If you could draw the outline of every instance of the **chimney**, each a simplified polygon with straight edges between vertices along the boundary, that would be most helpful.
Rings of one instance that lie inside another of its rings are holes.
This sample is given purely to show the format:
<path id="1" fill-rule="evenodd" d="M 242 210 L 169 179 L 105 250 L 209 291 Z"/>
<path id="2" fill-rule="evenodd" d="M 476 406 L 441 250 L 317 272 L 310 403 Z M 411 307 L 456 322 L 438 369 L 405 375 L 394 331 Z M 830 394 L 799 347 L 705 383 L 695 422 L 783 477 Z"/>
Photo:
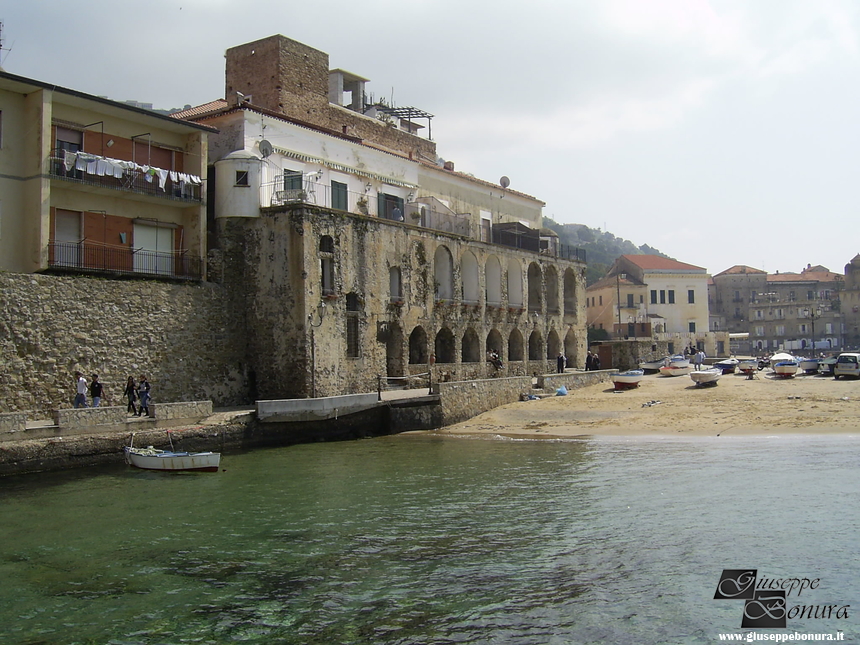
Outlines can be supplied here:
<path id="1" fill-rule="evenodd" d="M 448 171 L 454 171 L 454 162 L 450 161 L 445 161 L 444 164 L 443 168 Z"/>

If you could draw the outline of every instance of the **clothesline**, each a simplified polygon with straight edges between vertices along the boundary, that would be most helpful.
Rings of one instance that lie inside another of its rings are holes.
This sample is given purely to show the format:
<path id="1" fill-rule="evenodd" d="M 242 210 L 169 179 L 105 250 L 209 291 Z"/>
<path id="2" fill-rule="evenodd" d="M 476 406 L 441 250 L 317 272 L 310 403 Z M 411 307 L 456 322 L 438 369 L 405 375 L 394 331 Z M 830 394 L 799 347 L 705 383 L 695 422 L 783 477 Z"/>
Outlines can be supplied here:
<path id="1" fill-rule="evenodd" d="M 81 152 L 64 151 L 63 163 L 66 171 L 69 172 L 73 169 L 93 175 L 114 177 L 121 180 L 126 173 L 138 172 L 143 174 L 146 180 L 151 183 L 157 179 L 159 187 L 162 191 L 166 190 L 166 183 L 168 178 L 174 183 L 181 184 L 203 185 L 200 177 L 195 175 L 167 170 L 147 165 L 142 165 L 135 162 L 108 158 Z"/>

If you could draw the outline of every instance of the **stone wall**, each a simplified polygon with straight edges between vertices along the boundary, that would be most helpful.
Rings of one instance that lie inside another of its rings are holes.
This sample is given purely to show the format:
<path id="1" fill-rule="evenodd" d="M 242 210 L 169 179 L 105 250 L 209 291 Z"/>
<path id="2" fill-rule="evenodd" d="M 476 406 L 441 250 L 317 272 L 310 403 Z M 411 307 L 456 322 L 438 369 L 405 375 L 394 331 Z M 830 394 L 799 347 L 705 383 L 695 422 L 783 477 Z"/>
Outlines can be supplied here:
<path id="1" fill-rule="evenodd" d="M 75 393 L 74 372 L 79 369 L 88 378 L 96 372 L 105 387 L 104 404 L 125 406 L 122 394 L 128 376 L 148 375 L 154 402 L 211 400 L 215 406 L 243 405 L 251 401 L 244 332 L 244 312 L 232 305 L 224 289 L 213 284 L 187 285 L 147 281 L 0 273 L 0 352 L 3 368 L 0 372 L 0 412 L 30 411 L 31 417 L 51 418 L 51 409 L 71 408 Z"/>

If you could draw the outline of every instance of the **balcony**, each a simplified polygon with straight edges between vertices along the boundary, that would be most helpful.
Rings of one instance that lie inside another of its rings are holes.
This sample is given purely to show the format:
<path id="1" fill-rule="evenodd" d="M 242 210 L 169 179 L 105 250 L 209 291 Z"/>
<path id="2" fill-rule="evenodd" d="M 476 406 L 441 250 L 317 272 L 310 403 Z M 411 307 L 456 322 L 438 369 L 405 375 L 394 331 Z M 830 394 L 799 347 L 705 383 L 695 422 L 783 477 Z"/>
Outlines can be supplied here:
<path id="1" fill-rule="evenodd" d="M 202 203 L 203 185 L 199 177 L 187 174 L 89 154 L 54 150 L 48 161 L 48 173 L 50 177 L 79 184 L 192 203 Z"/>
<path id="2" fill-rule="evenodd" d="M 158 252 L 126 247 L 116 247 L 85 240 L 80 242 L 48 242 L 49 267 L 55 270 L 103 275 L 126 276 L 192 281 L 202 280 L 203 260 L 186 252 Z"/>

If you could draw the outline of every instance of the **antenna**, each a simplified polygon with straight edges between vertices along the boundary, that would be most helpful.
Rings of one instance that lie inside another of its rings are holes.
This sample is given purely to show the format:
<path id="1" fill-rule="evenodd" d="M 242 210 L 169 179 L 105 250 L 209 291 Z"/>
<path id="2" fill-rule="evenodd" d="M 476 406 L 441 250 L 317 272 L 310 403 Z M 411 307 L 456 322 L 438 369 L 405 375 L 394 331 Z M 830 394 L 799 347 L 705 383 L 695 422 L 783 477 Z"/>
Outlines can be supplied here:
<path id="1" fill-rule="evenodd" d="M 273 151 L 273 147 L 271 143 L 266 139 L 262 139 L 258 144 L 259 148 L 261 154 L 264 159 L 270 156 Z"/>

